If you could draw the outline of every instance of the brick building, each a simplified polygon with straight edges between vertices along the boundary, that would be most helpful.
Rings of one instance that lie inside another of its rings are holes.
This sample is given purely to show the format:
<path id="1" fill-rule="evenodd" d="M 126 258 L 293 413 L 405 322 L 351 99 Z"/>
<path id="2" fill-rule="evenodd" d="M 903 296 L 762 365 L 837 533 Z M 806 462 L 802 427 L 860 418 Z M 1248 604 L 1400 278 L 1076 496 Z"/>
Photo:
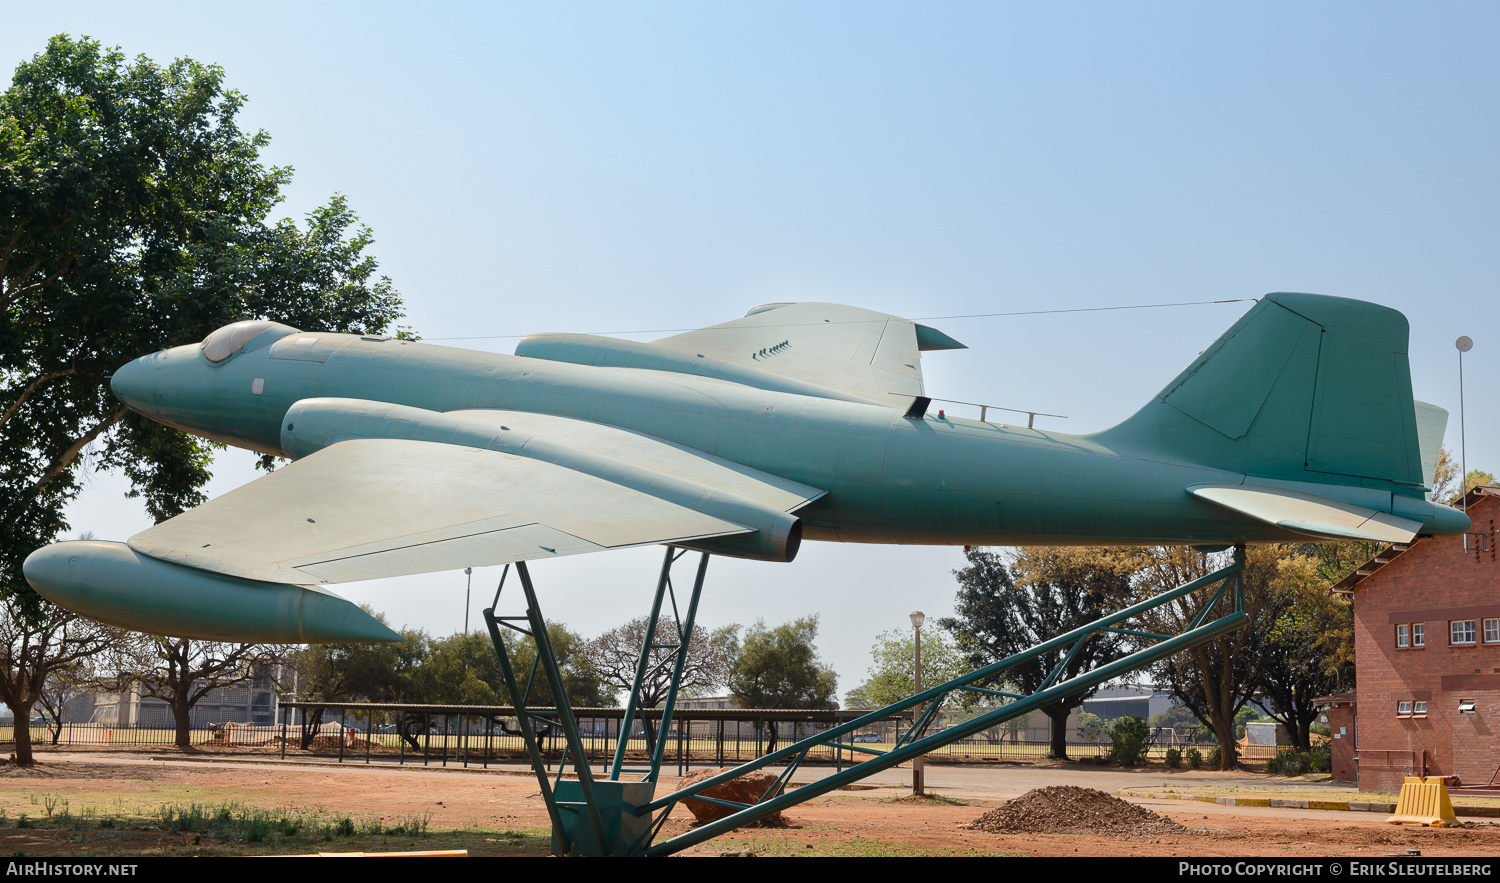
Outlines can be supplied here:
<path id="1" fill-rule="evenodd" d="M 1333 588 L 1350 594 L 1354 602 L 1357 684 L 1355 706 L 1339 710 L 1350 722 L 1353 735 L 1334 740 L 1336 768 L 1353 763 L 1361 790 L 1394 791 L 1406 775 L 1458 776 L 1466 786 L 1489 783 L 1500 768 L 1500 561 L 1497 557 L 1495 527 L 1500 521 L 1500 488 L 1486 487 L 1470 491 L 1465 500 L 1473 525 L 1467 537 L 1430 538 L 1386 547 Z"/>

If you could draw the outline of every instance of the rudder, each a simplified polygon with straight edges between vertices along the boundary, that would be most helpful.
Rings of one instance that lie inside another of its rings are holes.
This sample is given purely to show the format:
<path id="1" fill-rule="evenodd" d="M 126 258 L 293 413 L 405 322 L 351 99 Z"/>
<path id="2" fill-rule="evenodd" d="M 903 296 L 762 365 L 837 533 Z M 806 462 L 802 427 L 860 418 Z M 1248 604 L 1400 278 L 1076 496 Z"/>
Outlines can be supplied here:
<path id="1" fill-rule="evenodd" d="M 1424 477 L 1407 353 L 1409 327 L 1399 311 L 1364 302 L 1311 294 L 1275 293 L 1266 296 L 1133 417 L 1099 436 L 1107 444 L 1148 445 L 1187 461 L 1262 477 L 1334 484 L 1366 484 L 1373 480 L 1422 489 Z"/>

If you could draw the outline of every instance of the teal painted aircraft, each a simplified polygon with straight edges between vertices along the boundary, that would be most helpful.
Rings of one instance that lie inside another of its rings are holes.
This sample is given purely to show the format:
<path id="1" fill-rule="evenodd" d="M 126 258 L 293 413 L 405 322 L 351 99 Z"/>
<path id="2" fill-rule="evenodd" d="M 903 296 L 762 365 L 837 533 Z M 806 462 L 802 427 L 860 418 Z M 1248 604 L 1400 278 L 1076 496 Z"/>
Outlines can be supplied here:
<path id="1" fill-rule="evenodd" d="M 40 548 L 24 563 L 27 581 L 56 603 L 104 622 L 150 632 L 220 640 L 298 642 L 399 639 L 326 585 L 658 543 L 769 561 L 792 561 L 802 540 L 921 544 L 1230 544 L 1355 538 L 1397 543 L 1467 530 L 1466 515 L 1428 499 L 1447 413 L 1413 399 L 1407 358 L 1408 322 L 1394 309 L 1307 293 L 1267 295 L 1133 417 L 1107 430 L 1081 436 L 932 413 L 921 376 L 920 353 L 963 346 L 930 326 L 858 308 L 818 303 L 768 304 L 737 320 L 650 343 L 568 334 L 529 336 L 511 357 L 390 338 L 309 332 L 266 321 L 235 322 L 196 344 L 164 350 L 126 364 L 111 380 L 115 395 L 142 415 L 213 440 L 295 460 L 279 470 L 120 543 L 73 541 Z"/>

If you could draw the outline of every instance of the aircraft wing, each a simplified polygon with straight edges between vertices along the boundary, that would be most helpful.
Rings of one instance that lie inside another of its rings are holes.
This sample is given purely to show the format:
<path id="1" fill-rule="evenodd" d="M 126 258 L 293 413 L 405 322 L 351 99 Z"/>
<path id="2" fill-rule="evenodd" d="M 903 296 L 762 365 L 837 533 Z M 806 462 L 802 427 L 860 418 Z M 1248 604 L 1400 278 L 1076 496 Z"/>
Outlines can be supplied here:
<path id="1" fill-rule="evenodd" d="M 920 351 L 965 348 L 962 344 L 936 330 L 899 317 L 848 306 L 812 302 L 764 305 L 739 319 L 655 341 L 654 346 L 700 355 L 822 386 L 884 404 L 905 407 L 894 396 L 920 396 L 923 392 Z"/>
<path id="2" fill-rule="evenodd" d="M 502 411 L 441 414 L 397 406 L 329 399 L 301 403 L 295 422 L 316 430 L 320 420 L 346 433 L 363 425 L 406 428 L 423 438 L 344 437 L 264 477 L 132 537 L 127 544 L 138 553 L 208 571 L 268 582 L 302 584 L 335 583 L 552 557 L 646 544 L 687 542 L 757 532 L 756 512 L 796 521 L 785 513 L 824 492 L 623 430 L 559 418 Z M 499 450 L 431 439 L 491 437 Z M 578 441 L 614 454 L 607 458 L 584 451 Z"/>

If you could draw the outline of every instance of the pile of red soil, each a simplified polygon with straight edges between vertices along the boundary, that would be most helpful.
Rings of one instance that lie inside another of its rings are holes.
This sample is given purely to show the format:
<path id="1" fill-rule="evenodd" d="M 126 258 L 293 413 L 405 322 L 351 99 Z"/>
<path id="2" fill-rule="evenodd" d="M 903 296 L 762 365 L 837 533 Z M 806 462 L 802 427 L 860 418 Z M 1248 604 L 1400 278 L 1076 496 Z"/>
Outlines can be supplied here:
<path id="1" fill-rule="evenodd" d="M 1033 790 L 1008 802 L 970 822 L 966 828 L 993 833 L 1075 833 L 1129 837 L 1150 837 L 1186 833 L 1187 829 L 1164 816 L 1097 790 L 1068 786 L 1055 786 Z"/>

